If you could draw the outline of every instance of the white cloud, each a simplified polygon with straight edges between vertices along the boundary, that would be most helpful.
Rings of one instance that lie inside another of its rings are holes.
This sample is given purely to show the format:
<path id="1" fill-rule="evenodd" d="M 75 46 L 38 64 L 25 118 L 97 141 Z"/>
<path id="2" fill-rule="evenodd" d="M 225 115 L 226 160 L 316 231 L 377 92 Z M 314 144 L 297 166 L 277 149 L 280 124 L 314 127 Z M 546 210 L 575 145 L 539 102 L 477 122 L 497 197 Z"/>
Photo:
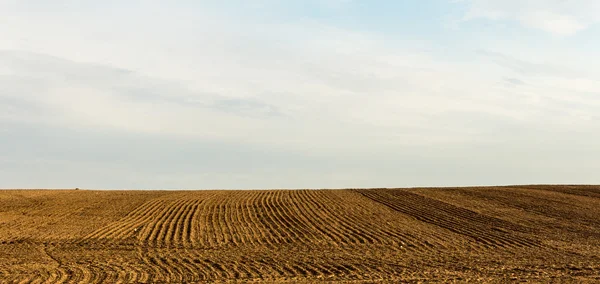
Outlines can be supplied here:
<path id="1" fill-rule="evenodd" d="M 571 1 L 555 0 L 460 0 L 460 2 L 466 2 L 469 7 L 463 19 L 468 20 L 483 18 L 494 20 L 499 20 L 506 19 L 515 20 L 528 27 L 542 30 L 549 33 L 560 36 L 565 36 L 572 35 L 587 28 L 592 25 L 600 22 L 600 16 L 597 12 L 600 8 L 600 2 L 595 0 L 575 0 Z"/>
<path id="2" fill-rule="evenodd" d="M 480 72 L 481 66 L 457 62 L 449 63 L 432 53 L 419 50 L 420 43 L 390 41 L 382 37 L 325 26 L 314 22 L 302 22 L 275 27 L 249 26 L 235 30 L 227 26 L 208 32 L 201 28 L 198 39 L 183 34 L 170 36 L 174 43 L 163 43 L 145 38 L 108 42 L 115 47 L 108 50 L 98 49 L 97 40 L 89 41 L 64 36 L 74 30 L 57 27 L 54 34 L 28 38 L 30 53 L 21 54 L 20 61 L 7 55 L 2 60 L 13 60 L 12 69 L 15 76 L 31 76 L 48 81 L 49 87 L 35 94 L 33 99 L 61 112 L 67 121 L 78 124 L 122 128 L 134 131 L 147 131 L 225 139 L 254 139 L 258 142 L 303 143 L 320 138 L 327 149 L 337 147 L 338 141 L 352 137 L 354 132 L 376 137 L 392 131 L 399 135 L 394 140 L 400 144 L 439 143 L 467 139 L 476 133 L 450 121 L 432 124 L 432 117 L 446 112 L 481 111 L 520 120 L 531 116 L 530 106 L 507 99 L 506 90 L 489 87 L 498 81 L 504 73 Z M 249 117 L 236 113 L 232 114 L 216 108 L 198 108 L 199 104 L 216 106 L 218 101 L 261 101 L 256 111 L 274 109 L 284 117 Z M 499 59 L 519 68 L 521 72 L 552 72 L 551 67 L 504 59 L 500 55 Z M 218 121 L 218 127 L 204 127 L 199 121 Z M 426 124 L 428 134 L 411 133 Z M 82 51 L 75 54 L 75 62 L 69 59 L 74 49 Z M 46 36 L 56 36 L 59 40 L 46 42 Z M 131 89 L 138 93 L 138 99 L 131 99 Z M 257 133 L 261 134 L 248 138 L 247 133 Z M 162 97 L 162 101 L 155 101 L 156 94 Z M 19 23 L 25 28 L 29 28 L 29 23 Z M 52 53 L 56 58 L 39 54 Z M 151 64 L 146 61 L 146 57 L 155 61 Z M 115 37 L 125 39 L 118 32 Z"/>
<path id="3" fill-rule="evenodd" d="M 198 9 L 196 14 L 169 4 L 162 8 L 128 3 L 109 19 L 91 9 L 71 14 L 61 10 L 33 15 L 25 10 L 0 5 L 0 14 L 7 25 L 0 25 L 0 124 L 7 133 L 19 132 L 21 125 L 35 125 L 33 132 L 43 129 L 76 129 L 89 136 L 88 130 L 118 146 L 126 135 L 142 135 L 150 138 L 137 140 L 113 157 L 126 156 L 110 186 L 124 184 L 165 187 L 179 179 L 178 188 L 196 182 L 203 185 L 232 187 L 261 186 L 289 187 L 310 186 L 394 186 L 399 174 L 405 185 L 426 184 L 429 175 L 437 177 L 436 184 L 469 179 L 469 171 L 500 168 L 507 176 L 544 165 L 538 160 L 548 152 L 568 152 L 570 141 L 551 144 L 541 151 L 538 142 L 566 136 L 592 144 L 599 141 L 599 100 L 587 93 L 599 92 L 598 82 L 567 60 L 536 51 L 537 60 L 517 52 L 506 54 L 501 46 L 488 47 L 478 41 L 476 46 L 453 47 L 438 46 L 435 39 L 416 41 L 400 39 L 391 34 L 378 34 L 335 27 L 311 20 L 266 24 Z M 571 11 L 551 8 L 535 17 L 533 5 L 522 15 L 516 2 L 473 1 L 468 18 L 517 18 L 526 25 L 568 34 L 591 22 Z M 62 150 L 32 164 L 45 165 L 63 165 L 69 172 L 80 164 L 91 172 L 110 166 L 111 162 L 96 162 L 94 157 Z M 129 150 L 136 152 L 137 144 L 152 143 L 159 138 L 196 143 L 209 141 L 222 146 L 201 150 L 169 142 L 128 157 Z M 11 147 L 25 140 L 47 141 L 46 135 L 7 139 Z M 581 156 L 556 155 L 547 159 L 556 162 L 581 160 Z M 111 147 L 86 141 L 92 152 L 110 152 Z M 283 154 L 269 159 L 274 150 L 312 159 L 290 158 Z M 216 171 L 210 168 L 222 156 L 230 157 Z M 6 150 L 6 160 L 19 161 L 18 155 Z M 161 159 L 147 161 L 142 158 L 165 152 Z M 235 157 L 241 147 L 254 154 Z M 460 167 L 460 179 L 446 169 Z M 31 149 L 53 150 L 37 143 Z M 151 168 L 165 159 L 169 161 L 164 167 Z M 491 169 L 486 179 L 495 182 L 494 174 Z M 169 173 L 171 165 L 186 164 Z M 77 134 L 68 134 L 65 139 L 77 140 Z M 100 185 L 103 178 L 89 177 Z M 236 163 L 240 168 L 230 169 Z"/>

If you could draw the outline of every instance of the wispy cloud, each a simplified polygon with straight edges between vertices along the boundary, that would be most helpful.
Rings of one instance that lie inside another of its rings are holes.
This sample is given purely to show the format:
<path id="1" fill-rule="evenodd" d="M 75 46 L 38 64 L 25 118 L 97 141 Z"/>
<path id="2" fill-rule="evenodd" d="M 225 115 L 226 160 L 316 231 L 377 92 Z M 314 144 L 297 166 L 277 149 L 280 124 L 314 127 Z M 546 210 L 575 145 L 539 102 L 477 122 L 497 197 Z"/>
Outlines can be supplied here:
<path id="1" fill-rule="evenodd" d="M 572 70 L 570 67 L 558 65 L 556 63 L 534 62 L 517 58 L 503 53 L 485 50 L 479 50 L 477 54 L 487 57 L 500 65 L 523 75 L 537 75 L 570 78 L 575 78 L 585 76 L 584 72 L 576 70 Z"/>
<path id="2" fill-rule="evenodd" d="M 560 36 L 565 36 L 572 35 L 589 27 L 590 26 L 600 22 L 600 17 L 597 12 L 600 7 L 600 2 L 593 0 L 576 0 L 572 1 L 552 0 L 530 0 L 526 1 L 514 0 L 459 0 L 459 2 L 464 2 L 468 3 L 469 7 L 463 19 L 467 21 L 480 18 L 495 20 L 502 20 L 506 19 L 515 20 L 525 26 L 532 28 L 539 29 L 552 34 Z"/>
<path id="3" fill-rule="evenodd" d="M 374 22 L 379 15 L 374 11 L 391 7 L 374 1 L 373 11 L 363 11 L 361 1 L 310 1 L 311 11 L 300 10 L 281 1 L 240 2 L 237 6 L 214 1 L 188 2 L 82 2 L 59 1 L 55 4 L 12 1 L 0 3 L 0 16 L 7 25 L 0 25 L 0 150 L 4 179 L 12 178 L 15 185 L 27 183 L 25 168 L 37 169 L 34 173 L 49 184 L 66 184 L 69 171 L 85 177 L 96 187 L 228 187 L 313 187 L 436 185 L 483 183 L 549 182 L 576 176 L 578 180 L 590 181 L 594 176 L 564 174 L 550 163 L 578 163 L 582 173 L 590 173 L 588 162 L 599 157 L 595 153 L 585 156 L 579 152 L 600 142 L 600 86 L 593 48 L 578 53 L 582 59 L 574 60 L 570 51 L 579 45 L 559 37 L 513 38 L 505 33 L 485 32 L 486 38 L 471 36 L 477 18 L 519 21 L 524 25 L 563 35 L 572 31 L 525 22 L 529 14 L 540 9 L 575 18 L 589 29 L 596 19 L 553 2 L 543 9 L 539 1 L 529 1 L 521 14 L 516 1 L 467 1 L 464 29 L 444 30 L 442 19 L 432 19 L 427 30 L 415 25 L 412 35 L 394 28 L 408 25 L 406 18 L 417 12 L 430 17 L 427 7 L 452 8 L 456 1 L 433 1 L 405 13 L 383 27 L 336 21 L 351 11 L 360 23 Z M 52 167 L 54 175 L 43 172 L 46 167 Z M 318 18 L 324 14 L 339 16 L 326 19 Z M 540 179 L 528 179 L 527 172 Z"/>
<path id="4" fill-rule="evenodd" d="M 504 81 L 510 84 L 518 86 L 520 85 L 524 85 L 527 84 L 523 81 L 519 79 L 515 78 L 504 78 Z"/>

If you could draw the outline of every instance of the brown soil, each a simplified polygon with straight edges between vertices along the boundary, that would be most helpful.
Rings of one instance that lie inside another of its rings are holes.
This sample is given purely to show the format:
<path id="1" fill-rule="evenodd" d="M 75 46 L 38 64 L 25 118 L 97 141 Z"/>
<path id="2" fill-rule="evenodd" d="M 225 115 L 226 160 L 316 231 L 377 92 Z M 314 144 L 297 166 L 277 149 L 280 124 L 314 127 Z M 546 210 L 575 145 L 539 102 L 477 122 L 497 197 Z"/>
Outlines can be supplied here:
<path id="1" fill-rule="evenodd" d="M 56 190 L 0 190 L 0 283 L 120 282 L 136 283 L 257 282 L 313 282 L 320 281 L 343 282 L 504 282 L 516 280 L 539 282 L 600 282 L 600 186 L 513 186 L 507 187 L 383 189 L 243 191 L 122 191 Z"/>

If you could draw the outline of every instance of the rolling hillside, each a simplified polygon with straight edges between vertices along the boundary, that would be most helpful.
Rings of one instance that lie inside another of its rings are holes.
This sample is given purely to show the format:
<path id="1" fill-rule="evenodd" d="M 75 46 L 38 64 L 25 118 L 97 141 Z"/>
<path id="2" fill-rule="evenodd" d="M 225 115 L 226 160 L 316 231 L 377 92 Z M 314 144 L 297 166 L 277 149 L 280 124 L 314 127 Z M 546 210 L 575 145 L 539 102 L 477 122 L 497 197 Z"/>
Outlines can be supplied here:
<path id="1" fill-rule="evenodd" d="M 131 283 L 168 283 L 230 281 L 304 282 L 323 280 L 346 282 L 399 281 L 418 282 L 428 279 L 443 282 L 456 280 L 499 281 L 521 279 L 537 281 L 552 279 L 566 281 L 600 281 L 600 186 L 513 186 L 503 187 L 313 190 L 102 191 L 80 190 L 0 190 L 0 283 L 122 282 Z"/>

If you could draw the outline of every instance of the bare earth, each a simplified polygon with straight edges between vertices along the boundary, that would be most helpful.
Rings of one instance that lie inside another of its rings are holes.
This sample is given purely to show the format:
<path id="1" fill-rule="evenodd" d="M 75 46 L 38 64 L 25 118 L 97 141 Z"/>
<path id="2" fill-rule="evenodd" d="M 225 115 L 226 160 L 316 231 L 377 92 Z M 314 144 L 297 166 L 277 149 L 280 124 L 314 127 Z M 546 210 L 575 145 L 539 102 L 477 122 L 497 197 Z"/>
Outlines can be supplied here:
<path id="1" fill-rule="evenodd" d="M 228 191 L 106 191 L 72 190 L 0 190 L 0 283 L 120 282 L 133 283 L 173 283 L 258 281 L 263 282 L 312 282 L 319 281 L 348 282 L 504 282 L 515 280 L 538 282 L 600 282 L 600 186 L 513 186 L 507 187 L 330 190 Z"/>

